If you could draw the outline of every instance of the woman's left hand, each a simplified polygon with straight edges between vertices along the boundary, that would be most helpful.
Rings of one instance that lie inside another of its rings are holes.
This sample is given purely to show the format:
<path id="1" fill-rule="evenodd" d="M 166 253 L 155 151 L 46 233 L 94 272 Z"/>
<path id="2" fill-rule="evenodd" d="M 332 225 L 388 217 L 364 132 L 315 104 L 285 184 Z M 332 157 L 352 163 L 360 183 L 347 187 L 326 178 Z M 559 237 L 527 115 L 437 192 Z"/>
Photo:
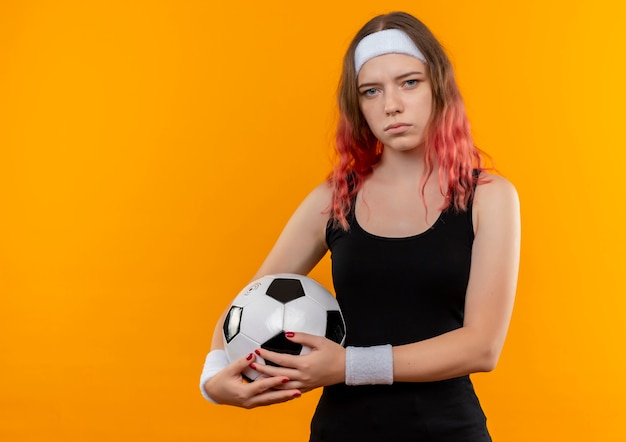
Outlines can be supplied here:
<path id="1" fill-rule="evenodd" d="M 255 351 L 262 359 L 281 365 L 277 367 L 257 362 L 251 364 L 251 368 L 267 376 L 283 376 L 291 380 L 280 386 L 279 389 L 297 389 L 303 392 L 309 391 L 316 388 L 340 383 L 345 381 L 345 349 L 340 345 L 326 338 L 301 332 L 286 332 L 285 337 L 291 341 L 310 348 L 310 353 L 303 355 L 292 355 L 274 352 L 260 348 Z"/>

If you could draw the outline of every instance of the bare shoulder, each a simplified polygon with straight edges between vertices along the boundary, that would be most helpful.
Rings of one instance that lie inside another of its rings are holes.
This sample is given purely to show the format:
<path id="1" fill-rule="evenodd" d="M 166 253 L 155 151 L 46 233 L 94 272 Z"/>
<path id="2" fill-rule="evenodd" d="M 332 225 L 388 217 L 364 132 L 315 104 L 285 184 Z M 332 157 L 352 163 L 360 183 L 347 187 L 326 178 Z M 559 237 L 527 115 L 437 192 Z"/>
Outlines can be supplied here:
<path id="1" fill-rule="evenodd" d="M 311 190 L 307 198 L 312 200 L 316 204 L 324 205 L 328 205 L 332 202 L 333 188 L 328 181 L 324 181 Z"/>
<path id="2" fill-rule="evenodd" d="M 297 227 L 300 235 L 312 234 L 317 240 L 325 246 L 325 234 L 328 221 L 331 215 L 331 209 L 333 193 L 333 187 L 327 182 L 322 182 L 311 190 L 302 202 L 292 217 L 290 224 L 296 224 L 290 227 Z"/>
<path id="3" fill-rule="evenodd" d="M 305 212 L 309 216 L 313 216 L 317 217 L 317 215 L 327 219 L 330 213 L 329 209 L 330 209 L 332 201 L 333 190 L 331 186 L 328 182 L 322 182 L 311 190 L 309 194 L 304 199 L 296 212 Z"/>
<path id="4" fill-rule="evenodd" d="M 514 185 L 507 179 L 499 175 L 491 174 L 486 174 L 487 179 L 483 182 L 477 185 L 474 198 L 473 209 L 475 225 L 476 231 L 482 223 L 482 225 L 493 222 L 498 223 L 517 224 L 519 216 L 519 199 L 517 191 Z"/>
<path id="5" fill-rule="evenodd" d="M 518 202 L 518 195 L 515 186 L 507 179 L 499 175 L 484 173 L 487 176 L 485 182 L 479 183 L 476 188 L 475 197 L 475 205 L 484 206 L 493 204 L 497 205 L 508 202 L 510 203 L 514 203 Z"/>

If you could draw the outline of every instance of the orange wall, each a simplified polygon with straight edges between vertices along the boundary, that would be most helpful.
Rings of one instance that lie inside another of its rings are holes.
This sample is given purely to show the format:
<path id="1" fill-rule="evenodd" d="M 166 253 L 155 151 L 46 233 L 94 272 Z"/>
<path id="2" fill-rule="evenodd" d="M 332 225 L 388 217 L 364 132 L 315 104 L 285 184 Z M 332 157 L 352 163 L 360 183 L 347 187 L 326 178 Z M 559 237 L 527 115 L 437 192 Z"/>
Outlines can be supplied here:
<path id="1" fill-rule="evenodd" d="M 488 0 L 432 2 L 363 0 L 347 2 L 78 1 L 2 1 L 0 11 L 0 441 L 304 441 L 317 392 L 287 404 L 249 411 L 211 406 L 198 394 L 197 381 L 214 321 L 233 295 L 249 280 L 297 203 L 328 172 L 335 89 L 341 56 L 354 32 L 372 15 L 402 8 L 424 19 L 447 47 L 456 67 L 479 145 L 494 157 L 500 170 L 517 185 L 523 206 L 523 255 L 517 303 L 507 344 L 496 372 L 474 376 L 496 441 L 625 441 L 626 301 L 623 212 L 625 145 L 622 133 L 625 101 L 624 3 L 610 0 L 529 0 L 523 3 Z M 327 259 L 312 274 L 330 286 Z"/>

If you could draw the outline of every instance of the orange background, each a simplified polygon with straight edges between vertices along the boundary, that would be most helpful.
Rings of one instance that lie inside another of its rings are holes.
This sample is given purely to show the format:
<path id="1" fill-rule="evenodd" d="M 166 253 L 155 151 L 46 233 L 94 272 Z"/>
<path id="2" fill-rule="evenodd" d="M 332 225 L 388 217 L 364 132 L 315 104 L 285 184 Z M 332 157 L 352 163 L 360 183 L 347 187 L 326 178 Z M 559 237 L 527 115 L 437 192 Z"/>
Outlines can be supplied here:
<path id="1" fill-rule="evenodd" d="M 325 176 L 330 166 L 335 92 L 341 58 L 353 34 L 371 15 L 403 9 L 423 19 L 443 42 L 454 62 L 478 143 L 517 186 L 523 209 L 523 251 L 518 296 L 508 340 L 496 371 L 473 376 L 496 441 L 626 441 L 626 360 L 624 356 L 626 309 L 624 270 L 624 135 L 626 9 L 623 2 L 607 0 L 450 1 L 254 2 L 173 1 L 1 1 L 0 8 L 0 441 L 306 441 L 317 391 L 289 403 L 250 411 L 209 405 L 200 396 L 197 383 L 215 319 L 253 274 L 295 206 Z M 330 287 L 327 258 L 311 274 Z"/>

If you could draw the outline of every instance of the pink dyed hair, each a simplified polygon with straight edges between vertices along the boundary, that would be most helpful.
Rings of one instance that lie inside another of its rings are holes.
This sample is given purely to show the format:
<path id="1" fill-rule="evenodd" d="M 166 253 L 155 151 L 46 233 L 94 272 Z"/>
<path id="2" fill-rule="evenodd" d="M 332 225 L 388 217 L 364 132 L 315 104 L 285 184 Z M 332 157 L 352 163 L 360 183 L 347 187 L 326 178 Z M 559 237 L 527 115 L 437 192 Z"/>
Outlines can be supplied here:
<path id="1" fill-rule="evenodd" d="M 354 61 L 355 49 L 360 40 L 371 33 L 386 29 L 400 29 L 410 36 L 427 60 L 433 96 L 432 114 L 424 137 L 427 174 L 424 178 L 421 190 L 423 195 L 426 182 L 438 164 L 438 179 L 442 194 L 447 197 L 442 210 L 449 208 L 459 211 L 465 211 L 473 194 L 477 180 L 485 180 L 483 173 L 479 179 L 474 174 L 474 170 L 485 170 L 482 165 L 482 153 L 473 143 L 469 123 L 461 95 L 456 82 L 451 64 L 443 48 L 431 32 L 421 21 L 404 12 L 394 12 L 389 14 L 377 16 L 364 25 L 351 42 L 343 61 L 343 69 L 338 91 L 339 119 L 337 127 L 335 145 L 338 161 L 329 178 L 333 191 L 331 214 L 335 224 L 348 229 L 347 216 L 351 210 L 352 202 L 366 177 L 371 174 L 374 166 L 380 159 L 383 147 L 370 130 L 360 110 Z"/>

